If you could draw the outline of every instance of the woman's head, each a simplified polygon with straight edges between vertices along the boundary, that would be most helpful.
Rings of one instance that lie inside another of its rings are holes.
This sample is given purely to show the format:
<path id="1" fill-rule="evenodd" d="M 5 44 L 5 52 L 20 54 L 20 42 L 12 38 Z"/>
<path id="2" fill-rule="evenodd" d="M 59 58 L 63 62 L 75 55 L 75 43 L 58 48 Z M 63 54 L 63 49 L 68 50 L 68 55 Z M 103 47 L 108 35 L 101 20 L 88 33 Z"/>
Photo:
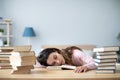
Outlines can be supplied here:
<path id="1" fill-rule="evenodd" d="M 62 49 L 62 54 L 65 60 L 65 63 L 70 65 L 74 65 L 72 61 L 72 55 L 74 50 L 77 49 L 81 51 L 83 50 L 76 46 L 70 46 L 64 49 Z"/>
<path id="2" fill-rule="evenodd" d="M 61 51 L 59 49 L 55 48 L 48 48 L 44 49 L 44 50 L 40 52 L 39 56 L 37 57 L 38 63 L 39 61 L 41 65 L 50 66 L 58 66 L 66 63 L 65 62 L 65 61 L 62 55 L 61 56 Z"/>

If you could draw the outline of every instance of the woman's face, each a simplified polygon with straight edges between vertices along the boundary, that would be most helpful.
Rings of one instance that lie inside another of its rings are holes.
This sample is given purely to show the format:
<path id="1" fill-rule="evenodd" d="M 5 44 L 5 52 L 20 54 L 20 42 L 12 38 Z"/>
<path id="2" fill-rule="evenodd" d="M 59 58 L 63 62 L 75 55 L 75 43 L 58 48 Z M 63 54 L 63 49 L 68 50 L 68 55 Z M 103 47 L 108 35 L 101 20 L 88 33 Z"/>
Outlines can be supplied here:
<path id="1" fill-rule="evenodd" d="M 53 66 L 59 66 L 65 64 L 65 60 L 62 55 L 57 52 L 54 52 L 50 54 L 47 60 L 47 64 Z"/>

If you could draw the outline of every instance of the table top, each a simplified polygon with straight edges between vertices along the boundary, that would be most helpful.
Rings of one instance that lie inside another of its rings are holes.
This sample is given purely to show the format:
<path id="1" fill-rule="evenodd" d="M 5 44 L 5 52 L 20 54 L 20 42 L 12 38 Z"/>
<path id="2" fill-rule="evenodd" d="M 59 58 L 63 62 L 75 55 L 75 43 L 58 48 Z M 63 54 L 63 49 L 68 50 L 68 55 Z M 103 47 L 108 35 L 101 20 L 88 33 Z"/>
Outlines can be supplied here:
<path id="1" fill-rule="evenodd" d="M 95 70 L 93 70 L 83 73 L 74 73 L 73 70 L 49 70 L 42 68 L 38 68 L 32 69 L 30 74 L 13 74 L 9 73 L 11 72 L 11 69 L 1 69 L 0 72 L 0 80 L 92 80 L 90 79 L 94 80 L 98 80 L 96 79 L 103 80 L 114 80 L 112 79 L 116 80 L 120 80 L 120 67 L 117 67 L 117 69 L 116 73 L 112 74 L 96 74 Z"/>

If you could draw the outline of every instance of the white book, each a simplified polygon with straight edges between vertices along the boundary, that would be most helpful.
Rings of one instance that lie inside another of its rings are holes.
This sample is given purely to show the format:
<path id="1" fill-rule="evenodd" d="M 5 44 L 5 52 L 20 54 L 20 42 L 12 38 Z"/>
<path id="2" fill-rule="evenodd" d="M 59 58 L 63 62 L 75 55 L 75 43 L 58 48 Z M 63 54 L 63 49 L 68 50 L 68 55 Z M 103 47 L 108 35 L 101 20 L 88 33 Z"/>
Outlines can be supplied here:
<path id="1" fill-rule="evenodd" d="M 55 70 L 61 70 L 61 66 L 47 66 L 46 69 Z"/>
<path id="2" fill-rule="evenodd" d="M 63 65 L 59 66 L 48 66 L 47 69 L 55 70 L 53 69 L 57 70 L 55 69 L 62 69 L 69 70 L 73 70 L 77 67 L 76 66 L 68 65 Z"/>
<path id="3" fill-rule="evenodd" d="M 96 66 L 109 66 L 114 65 L 115 67 L 116 63 L 114 62 L 110 62 L 112 63 L 95 63 Z"/>
<path id="4" fill-rule="evenodd" d="M 97 69 L 104 69 L 102 70 L 107 69 L 116 69 L 116 66 L 99 66 L 101 67 L 97 67 Z"/>
<path id="5" fill-rule="evenodd" d="M 62 65 L 61 68 L 64 69 L 76 69 L 76 66 L 68 65 Z"/>
<path id="6" fill-rule="evenodd" d="M 115 52 L 96 52 L 96 55 L 117 55 L 117 53 Z"/>
<path id="7" fill-rule="evenodd" d="M 115 73 L 115 70 L 96 70 L 96 73 L 99 74 L 110 74 Z"/>
<path id="8" fill-rule="evenodd" d="M 94 61 L 98 63 L 107 62 L 116 62 L 116 59 L 114 58 L 112 59 L 94 59 Z"/>
<path id="9" fill-rule="evenodd" d="M 105 55 L 103 56 L 96 56 L 97 59 L 106 59 L 113 58 L 117 58 L 117 55 Z"/>
<path id="10" fill-rule="evenodd" d="M 93 49 L 93 52 L 99 52 L 112 51 L 119 51 L 119 47 L 115 46 L 108 46 L 108 47 L 96 48 Z"/>

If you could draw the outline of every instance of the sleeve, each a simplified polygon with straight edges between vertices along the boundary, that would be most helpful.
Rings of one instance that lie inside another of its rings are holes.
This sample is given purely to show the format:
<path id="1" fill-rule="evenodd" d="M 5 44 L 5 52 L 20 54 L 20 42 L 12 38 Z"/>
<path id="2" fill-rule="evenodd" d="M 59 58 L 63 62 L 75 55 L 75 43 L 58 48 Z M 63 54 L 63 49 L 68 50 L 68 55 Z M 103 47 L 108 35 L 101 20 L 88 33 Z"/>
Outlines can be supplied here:
<path id="1" fill-rule="evenodd" d="M 95 69 L 96 67 L 95 63 L 94 62 L 93 58 L 87 55 L 83 52 L 79 50 L 74 50 L 73 53 L 72 57 L 73 63 L 77 65 L 78 66 L 87 66 L 89 70 L 90 69 Z"/>

